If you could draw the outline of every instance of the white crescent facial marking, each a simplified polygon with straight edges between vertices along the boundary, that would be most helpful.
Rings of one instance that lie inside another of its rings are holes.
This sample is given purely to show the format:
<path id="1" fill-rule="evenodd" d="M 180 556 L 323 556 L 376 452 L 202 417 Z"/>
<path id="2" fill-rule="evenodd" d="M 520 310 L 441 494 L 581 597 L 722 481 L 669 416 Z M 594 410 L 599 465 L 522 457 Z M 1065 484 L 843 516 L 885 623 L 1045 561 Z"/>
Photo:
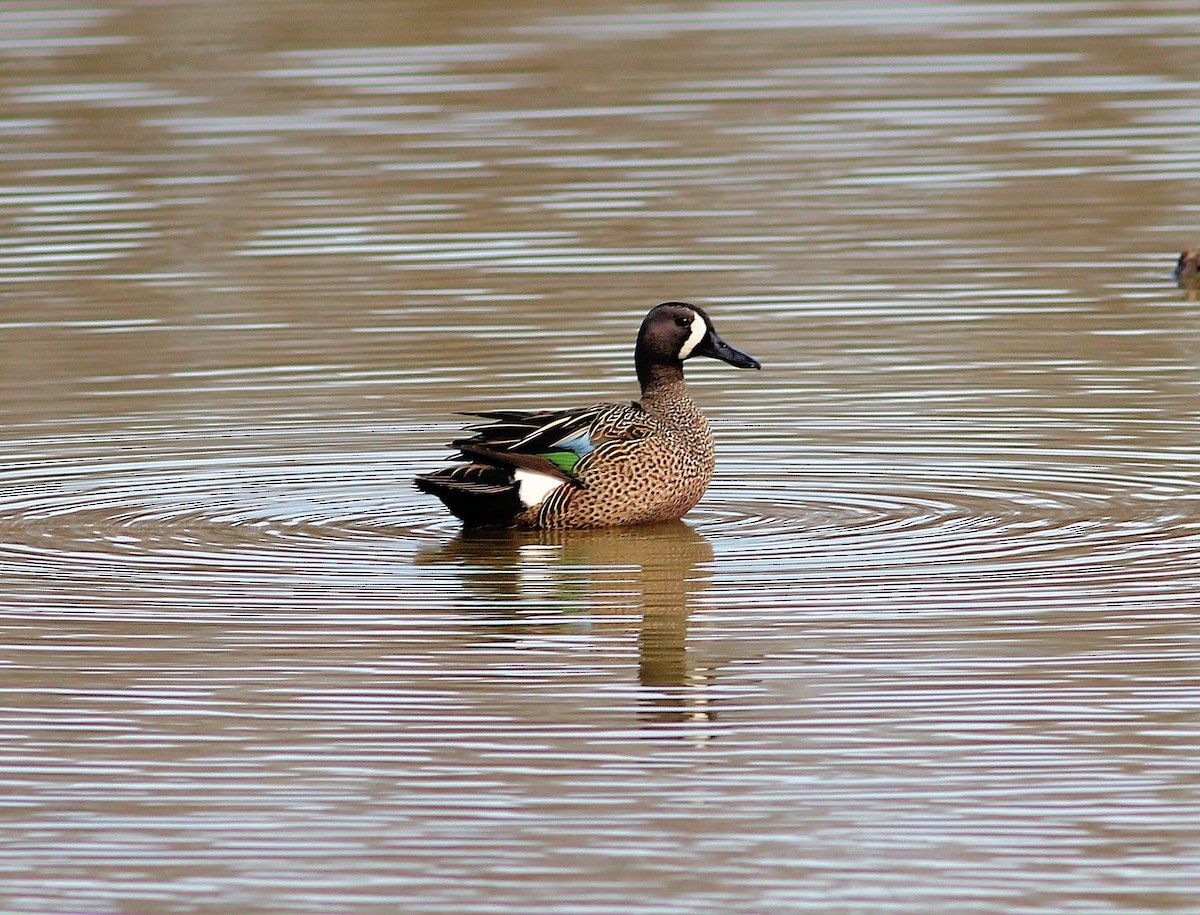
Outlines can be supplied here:
<path id="1" fill-rule="evenodd" d="M 678 358 L 682 361 L 690 357 L 696 346 L 698 346 L 707 334 L 707 326 L 704 320 L 698 315 L 694 315 L 689 336 L 680 349 Z"/>
<path id="2" fill-rule="evenodd" d="M 563 479 L 525 469 L 517 469 L 514 473 L 514 477 L 518 484 L 518 496 L 524 506 L 531 507 L 541 504 L 553 490 L 564 484 Z"/>

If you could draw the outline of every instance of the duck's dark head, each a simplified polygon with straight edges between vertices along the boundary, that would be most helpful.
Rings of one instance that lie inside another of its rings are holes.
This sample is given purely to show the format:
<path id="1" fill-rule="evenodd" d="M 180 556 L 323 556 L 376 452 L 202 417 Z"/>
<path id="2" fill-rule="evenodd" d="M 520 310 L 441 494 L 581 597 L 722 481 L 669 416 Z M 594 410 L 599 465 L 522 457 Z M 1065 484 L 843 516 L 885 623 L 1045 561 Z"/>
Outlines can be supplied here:
<path id="1" fill-rule="evenodd" d="M 639 379 L 644 386 L 650 382 L 651 366 L 667 367 L 681 372 L 683 361 L 696 356 L 704 356 L 721 360 L 737 367 L 760 369 L 761 365 L 756 359 L 730 346 L 718 334 L 706 312 L 698 306 L 681 302 L 667 302 L 657 306 L 648 313 L 642 324 L 638 335 L 636 357 Z"/>

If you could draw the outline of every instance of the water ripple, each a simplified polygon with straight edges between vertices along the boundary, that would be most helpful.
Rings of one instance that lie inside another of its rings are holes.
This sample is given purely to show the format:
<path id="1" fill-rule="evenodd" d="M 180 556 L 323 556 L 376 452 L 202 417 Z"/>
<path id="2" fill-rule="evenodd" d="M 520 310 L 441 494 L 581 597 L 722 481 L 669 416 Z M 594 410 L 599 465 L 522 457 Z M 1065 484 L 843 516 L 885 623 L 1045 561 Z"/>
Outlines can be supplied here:
<path id="1" fill-rule="evenodd" d="M 1018 593 L 1029 610 L 1038 605 L 1038 585 L 1090 594 L 1097 588 L 1117 600 L 1155 588 L 1162 605 L 1190 600 L 1194 586 L 1191 559 L 1200 536 L 1199 467 L 1164 456 L 1143 455 L 1115 473 L 1113 455 L 1104 451 L 992 453 L 986 462 L 951 444 L 925 456 L 799 454 L 790 468 L 764 469 L 734 445 L 726 450 L 717 481 L 691 521 L 723 563 L 736 563 L 740 583 L 734 593 L 753 591 L 756 603 L 783 600 L 790 594 L 779 570 L 866 587 L 887 581 L 925 590 L 956 586 L 964 575 Z M 0 474 L 0 509 L 5 542 L 0 557 L 10 576 L 35 580 L 52 569 L 63 582 L 88 580 L 101 567 L 109 574 L 181 594 L 211 587 L 210 567 L 242 566 L 240 591 L 311 585 L 331 574 L 371 594 L 420 587 L 402 567 L 421 549 L 451 536 L 456 527 L 434 502 L 410 489 L 410 474 L 437 461 L 439 452 L 310 452 L 295 431 L 281 425 L 274 433 L 261 429 L 233 450 L 217 435 L 194 437 L 189 448 L 164 451 L 162 440 L 123 435 L 117 453 L 107 453 L 91 438 L 39 438 L 17 446 Z M 1113 568 L 1140 569 L 1138 586 L 1113 588 Z M 347 431 L 354 437 L 377 438 L 375 430 Z"/>

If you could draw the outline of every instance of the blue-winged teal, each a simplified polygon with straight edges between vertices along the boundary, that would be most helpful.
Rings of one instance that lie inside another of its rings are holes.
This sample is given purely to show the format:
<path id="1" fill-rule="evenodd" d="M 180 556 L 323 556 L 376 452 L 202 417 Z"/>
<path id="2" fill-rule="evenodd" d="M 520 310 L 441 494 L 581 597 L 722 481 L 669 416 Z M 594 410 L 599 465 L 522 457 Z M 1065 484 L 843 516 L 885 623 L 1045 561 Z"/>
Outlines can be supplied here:
<path id="1" fill-rule="evenodd" d="M 472 414 L 488 421 L 466 427 L 470 435 L 450 442 L 462 463 L 415 478 L 420 490 L 435 495 L 468 527 L 493 526 L 551 529 L 643 524 L 679 519 L 699 501 L 711 480 L 714 467 L 714 442 L 708 423 L 685 389 L 683 361 L 694 356 L 709 356 L 739 367 L 761 368 L 757 360 L 727 345 L 702 309 L 686 303 L 670 302 L 655 306 L 644 319 L 637 338 L 635 360 L 642 400 L 629 404 L 600 404 L 584 408 L 535 412 L 509 410 Z"/>
<path id="2" fill-rule="evenodd" d="M 1181 254 L 1174 272 L 1174 277 L 1178 286 L 1186 291 L 1186 299 L 1195 301 L 1200 295 L 1200 271 L 1198 263 L 1200 256 L 1196 249 L 1187 249 Z"/>

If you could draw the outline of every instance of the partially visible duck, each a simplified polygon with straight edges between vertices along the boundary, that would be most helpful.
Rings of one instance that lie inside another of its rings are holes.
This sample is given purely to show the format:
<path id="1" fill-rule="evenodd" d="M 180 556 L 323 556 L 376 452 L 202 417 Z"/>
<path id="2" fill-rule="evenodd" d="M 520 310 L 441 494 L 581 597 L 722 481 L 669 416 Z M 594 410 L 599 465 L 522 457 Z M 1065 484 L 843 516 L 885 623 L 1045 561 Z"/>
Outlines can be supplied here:
<path id="1" fill-rule="evenodd" d="M 711 480 L 715 462 L 714 442 L 707 420 L 687 393 L 682 363 L 696 356 L 712 357 L 738 367 L 761 368 L 758 361 L 728 345 L 717 333 L 704 309 L 684 302 L 667 302 L 654 307 L 642 322 L 635 349 L 635 363 L 642 399 L 626 404 L 604 403 L 581 408 L 535 412 L 504 410 L 473 414 L 487 421 L 467 426 L 468 435 L 450 442 L 463 463 L 416 477 L 416 487 L 439 498 L 468 527 L 490 526 L 553 529 L 645 524 L 679 519 L 699 501 Z"/>
<path id="2" fill-rule="evenodd" d="M 1186 249 L 1180 256 L 1174 272 L 1174 277 L 1179 288 L 1186 290 L 1186 300 L 1196 300 L 1200 295 L 1200 269 L 1198 269 L 1198 261 L 1200 257 L 1196 249 Z"/>

